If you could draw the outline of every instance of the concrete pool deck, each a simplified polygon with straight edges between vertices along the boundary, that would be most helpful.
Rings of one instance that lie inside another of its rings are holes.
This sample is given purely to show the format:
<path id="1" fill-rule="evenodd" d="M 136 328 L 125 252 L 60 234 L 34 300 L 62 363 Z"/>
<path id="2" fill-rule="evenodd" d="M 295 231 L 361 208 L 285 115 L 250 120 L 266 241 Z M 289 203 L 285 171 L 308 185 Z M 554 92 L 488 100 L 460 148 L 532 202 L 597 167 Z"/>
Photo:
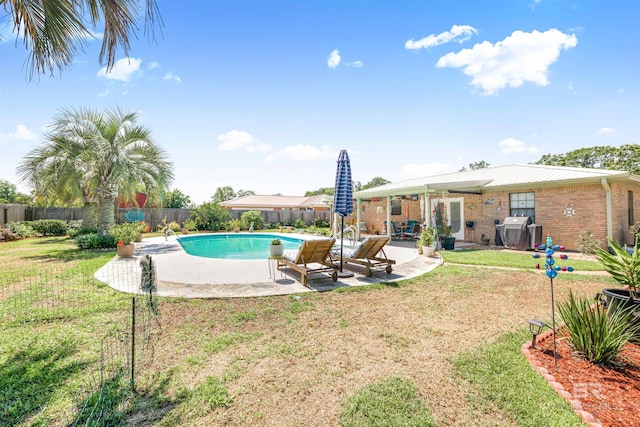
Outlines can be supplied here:
<path id="1" fill-rule="evenodd" d="M 144 255 L 149 254 L 155 263 L 156 271 L 157 295 L 167 297 L 210 298 L 250 297 L 293 294 L 318 291 L 326 291 L 347 286 L 359 286 L 383 282 L 391 282 L 418 276 L 435 268 L 441 264 L 441 258 L 418 256 L 414 241 L 393 241 L 384 248 L 387 257 L 396 261 L 393 271 L 389 276 L 384 272 L 376 272 L 369 279 L 365 276 L 364 269 L 350 264 L 346 271 L 356 272 L 352 277 L 338 278 L 338 282 L 333 282 L 327 273 L 319 273 L 309 276 L 308 286 L 304 286 L 300 283 L 298 274 L 294 272 L 286 275 L 279 271 L 275 271 L 275 280 L 270 275 L 269 261 L 265 259 L 261 260 L 244 260 L 205 258 L 188 255 L 182 248 L 174 236 L 170 236 L 167 241 L 162 236 L 144 239 L 141 243 L 135 243 L 135 253 L 133 258 L 121 258 L 115 257 L 94 274 L 97 279 L 120 291 L 130 293 L 140 293 L 141 270 L 138 261 Z M 307 239 L 319 237 L 302 234 L 286 233 L 281 236 Z M 281 233 L 268 233 L 276 235 Z"/>

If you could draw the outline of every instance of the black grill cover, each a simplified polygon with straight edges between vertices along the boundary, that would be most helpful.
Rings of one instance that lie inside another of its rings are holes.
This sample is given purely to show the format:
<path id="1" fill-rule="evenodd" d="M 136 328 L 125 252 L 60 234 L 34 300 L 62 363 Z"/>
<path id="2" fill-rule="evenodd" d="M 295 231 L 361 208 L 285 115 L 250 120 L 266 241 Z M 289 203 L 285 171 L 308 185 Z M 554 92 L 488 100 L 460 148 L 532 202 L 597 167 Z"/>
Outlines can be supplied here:
<path id="1" fill-rule="evenodd" d="M 531 248 L 528 226 L 533 223 L 531 217 L 506 217 L 503 223 L 503 242 L 504 246 L 521 250 L 526 250 Z"/>

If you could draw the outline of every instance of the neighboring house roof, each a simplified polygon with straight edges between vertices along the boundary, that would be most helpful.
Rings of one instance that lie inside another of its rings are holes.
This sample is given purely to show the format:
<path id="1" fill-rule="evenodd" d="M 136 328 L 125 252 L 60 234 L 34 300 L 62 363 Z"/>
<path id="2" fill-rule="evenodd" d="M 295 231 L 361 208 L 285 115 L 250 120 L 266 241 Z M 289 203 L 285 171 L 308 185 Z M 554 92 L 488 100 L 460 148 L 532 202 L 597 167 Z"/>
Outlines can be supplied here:
<path id="1" fill-rule="evenodd" d="M 598 183 L 604 178 L 619 179 L 628 179 L 633 181 L 640 182 L 640 177 L 625 171 L 621 171 L 529 164 L 517 164 L 505 166 L 479 169 L 468 171 L 430 176 L 402 181 L 364 190 L 354 193 L 354 198 L 362 198 L 424 193 L 428 191 L 444 191 L 448 190 L 469 191 L 483 191 L 496 190 L 504 188 L 513 188 L 553 186 L 577 184 Z"/>
<path id="2" fill-rule="evenodd" d="M 300 196 L 248 195 L 220 203 L 225 207 L 234 208 L 286 208 L 325 208 L 329 206 L 330 196 L 324 195 L 308 196 L 310 197 Z"/>

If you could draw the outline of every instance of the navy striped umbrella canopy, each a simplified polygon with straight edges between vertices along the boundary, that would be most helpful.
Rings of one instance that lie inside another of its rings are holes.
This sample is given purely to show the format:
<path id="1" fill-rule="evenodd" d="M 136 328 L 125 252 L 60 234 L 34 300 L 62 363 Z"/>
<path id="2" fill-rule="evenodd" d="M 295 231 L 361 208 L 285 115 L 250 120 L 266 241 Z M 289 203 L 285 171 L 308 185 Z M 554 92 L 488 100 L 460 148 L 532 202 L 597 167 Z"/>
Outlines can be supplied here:
<path id="1" fill-rule="evenodd" d="M 337 163 L 337 168 L 334 193 L 333 211 L 343 217 L 344 217 L 353 212 L 352 182 L 351 173 L 350 161 L 346 150 L 341 150 Z"/>

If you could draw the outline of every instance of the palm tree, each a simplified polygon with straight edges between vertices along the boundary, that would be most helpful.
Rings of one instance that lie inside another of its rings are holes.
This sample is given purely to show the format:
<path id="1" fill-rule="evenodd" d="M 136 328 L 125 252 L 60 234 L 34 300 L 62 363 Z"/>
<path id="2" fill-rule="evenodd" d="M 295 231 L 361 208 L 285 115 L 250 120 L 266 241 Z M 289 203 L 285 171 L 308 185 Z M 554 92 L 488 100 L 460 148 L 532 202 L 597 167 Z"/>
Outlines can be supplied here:
<path id="1" fill-rule="evenodd" d="M 121 47 L 126 57 L 130 49 L 129 37 L 136 34 L 138 15 L 144 2 L 145 30 L 152 40 L 156 21 L 160 17 L 157 5 L 155 0 L 75 0 L 71 1 L 49 0 L 0 0 L 0 5 L 11 18 L 15 34 L 24 39 L 25 47 L 31 52 L 28 62 L 29 78 L 36 74 L 43 74 L 48 71 L 52 74 L 56 68 L 61 70 L 71 63 L 75 54 L 84 49 L 88 39 L 96 36 L 94 31 L 100 23 L 104 25 L 101 51 L 99 57 L 100 64 L 106 59 L 107 70 L 114 66 L 117 49 Z"/>
<path id="2" fill-rule="evenodd" d="M 173 178 L 173 166 L 166 158 L 165 152 L 152 141 L 150 131 L 136 124 L 138 114 L 125 112 L 119 109 L 108 109 L 103 113 L 87 109 L 61 111 L 55 118 L 52 132 L 48 133 L 44 145 L 30 152 L 18 168 L 18 172 L 23 181 L 29 181 L 36 189 L 36 193 L 55 193 L 63 200 L 82 199 L 86 210 L 82 220 L 89 216 L 92 206 L 98 206 L 97 226 L 99 230 L 106 231 L 114 222 L 115 198 L 132 199 L 137 189 L 142 186 L 149 191 L 166 190 Z"/>

